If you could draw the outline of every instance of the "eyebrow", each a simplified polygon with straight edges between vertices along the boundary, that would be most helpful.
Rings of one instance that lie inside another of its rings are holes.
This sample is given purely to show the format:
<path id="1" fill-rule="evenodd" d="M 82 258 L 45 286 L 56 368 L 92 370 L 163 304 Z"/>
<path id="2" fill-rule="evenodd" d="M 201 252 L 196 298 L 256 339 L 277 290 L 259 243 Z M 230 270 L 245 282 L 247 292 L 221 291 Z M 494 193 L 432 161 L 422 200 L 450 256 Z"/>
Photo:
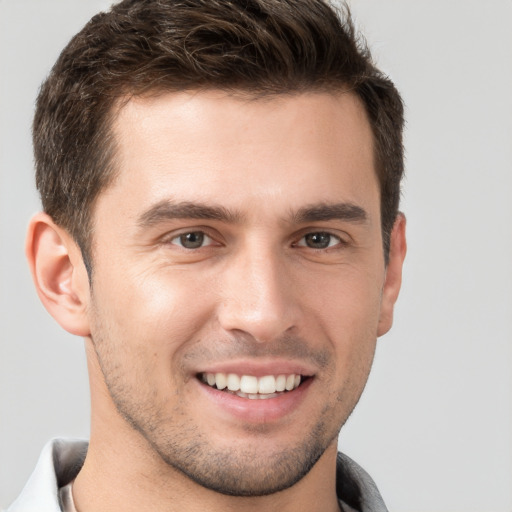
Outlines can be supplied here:
<path id="1" fill-rule="evenodd" d="M 294 214 L 293 218 L 295 222 L 299 223 L 323 221 L 334 220 L 340 220 L 358 223 L 366 223 L 368 220 L 368 214 L 363 208 L 355 204 L 342 202 L 343 203 L 312 205 L 300 209 Z"/>
<path id="2" fill-rule="evenodd" d="M 239 223 L 244 216 L 239 212 L 229 210 L 222 206 L 188 202 L 176 202 L 166 199 L 157 203 L 140 215 L 137 224 L 142 229 L 146 229 L 159 223 L 174 219 L 188 219 L 213 220 L 230 223 Z M 343 202 L 344 203 L 310 205 L 302 208 L 292 214 L 292 221 L 296 223 L 302 223 L 335 220 L 340 220 L 358 223 L 365 223 L 369 219 L 366 212 L 361 206 Z"/>
<path id="3" fill-rule="evenodd" d="M 240 213 L 231 211 L 221 206 L 215 205 L 206 205 L 198 203 L 186 202 L 175 202 L 166 199 L 159 202 L 152 206 L 140 216 L 137 223 L 140 228 L 148 228 L 162 222 L 174 219 L 192 219 L 215 220 L 231 223 L 238 223 L 242 217 Z"/>

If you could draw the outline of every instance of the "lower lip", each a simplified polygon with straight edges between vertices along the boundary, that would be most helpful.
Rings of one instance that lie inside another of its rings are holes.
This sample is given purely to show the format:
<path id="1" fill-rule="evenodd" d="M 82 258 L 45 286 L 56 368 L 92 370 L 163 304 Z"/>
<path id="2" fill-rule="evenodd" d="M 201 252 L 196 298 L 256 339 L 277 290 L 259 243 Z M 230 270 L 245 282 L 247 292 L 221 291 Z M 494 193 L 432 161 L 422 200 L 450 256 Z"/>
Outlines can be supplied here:
<path id="1" fill-rule="evenodd" d="M 201 390 L 209 401 L 214 404 L 215 408 L 220 412 L 224 412 L 233 417 L 251 423 L 266 423 L 275 422 L 293 413 L 298 408 L 305 397 L 314 379 L 315 378 L 308 378 L 297 388 L 291 391 L 285 392 L 274 398 L 262 399 L 255 399 L 243 398 L 229 392 L 219 390 L 211 387 L 197 380 L 196 381 Z"/>

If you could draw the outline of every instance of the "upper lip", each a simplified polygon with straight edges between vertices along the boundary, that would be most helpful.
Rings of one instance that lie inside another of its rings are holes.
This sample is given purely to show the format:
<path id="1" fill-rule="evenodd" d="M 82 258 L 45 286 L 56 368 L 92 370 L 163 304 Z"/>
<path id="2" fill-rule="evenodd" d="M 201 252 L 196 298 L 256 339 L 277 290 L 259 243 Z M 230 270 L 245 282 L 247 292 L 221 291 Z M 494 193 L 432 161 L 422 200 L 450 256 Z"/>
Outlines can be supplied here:
<path id="1" fill-rule="evenodd" d="M 267 361 L 260 360 L 256 361 L 252 360 L 233 360 L 215 363 L 211 363 L 200 369 L 197 373 L 224 373 L 228 374 L 231 373 L 239 375 L 249 375 L 259 377 L 270 375 L 286 375 L 295 374 L 309 377 L 314 375 L 314 370 L 311 366 L 304 363 L 287 360 L 272 359 Z"/>

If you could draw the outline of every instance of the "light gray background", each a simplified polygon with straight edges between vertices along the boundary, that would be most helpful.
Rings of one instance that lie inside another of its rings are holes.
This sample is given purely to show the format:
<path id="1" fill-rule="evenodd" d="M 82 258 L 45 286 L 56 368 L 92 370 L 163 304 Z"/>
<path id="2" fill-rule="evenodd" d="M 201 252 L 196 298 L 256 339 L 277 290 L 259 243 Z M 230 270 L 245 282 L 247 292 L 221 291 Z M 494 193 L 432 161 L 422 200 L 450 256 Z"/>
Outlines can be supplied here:
<path id="1" fill-rule="evenodd" d="M 403 208 L 408 217 L 409 252 L 393 332 L 380 340 L 374 368 L 361 402 L 340 436 L 340 447 L 368 469 L 377 482 L 391 510 L 398 512 L 512 512 L 512 5 L 511 0 L 429 0 L 351 0 L 354 17 L 365 34 L 381 67 L 395 80 L 407 103 L 407 178 L 405 182 Z M 38 303 L 23 257 L 24 230 L 30 215 L 40 207 L 33 187 L 30 124 L 37 87 L 68 40 L 94 13 L 110 4 L 103 0 L 0 0 L 0 505 L 5 506 L 17 495 L 35 464 L 42 445 L 53 436 L 88 436 L 88 394 L 82 342 L 61 330 Z"/>

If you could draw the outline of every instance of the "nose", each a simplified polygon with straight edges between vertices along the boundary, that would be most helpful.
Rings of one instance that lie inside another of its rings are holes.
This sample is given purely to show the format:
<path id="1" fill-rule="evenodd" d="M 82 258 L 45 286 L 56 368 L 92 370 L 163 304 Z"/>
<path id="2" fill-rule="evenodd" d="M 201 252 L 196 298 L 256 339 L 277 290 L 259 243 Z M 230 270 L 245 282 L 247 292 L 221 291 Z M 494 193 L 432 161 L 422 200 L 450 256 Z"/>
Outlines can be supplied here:
<path id="1" fill-rule="evenodd" d="M 248 250 L 240 252 L 230 263 L 224 273 L 222 299 L 218 314 L 219 321 L 223 329 L 229 332 L 241 332 L 260 343 L 269 342 L 279 338 L 283 334 L 291 332 L 298 325 L 299 317 L 299 307 L 290 270 L 286 264 L 285 258 L 276 251 Z"/>

